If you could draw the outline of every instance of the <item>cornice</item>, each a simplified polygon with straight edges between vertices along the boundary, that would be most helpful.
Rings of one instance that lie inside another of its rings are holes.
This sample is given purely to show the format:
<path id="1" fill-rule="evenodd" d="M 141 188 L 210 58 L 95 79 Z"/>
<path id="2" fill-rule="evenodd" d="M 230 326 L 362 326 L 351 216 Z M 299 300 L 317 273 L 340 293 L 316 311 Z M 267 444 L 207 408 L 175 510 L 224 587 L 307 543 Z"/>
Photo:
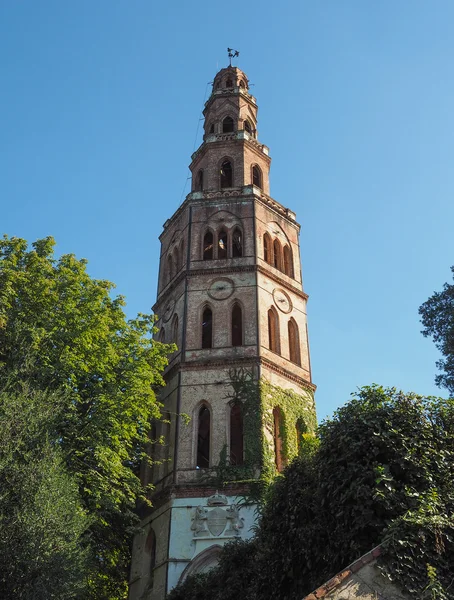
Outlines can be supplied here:
<path id="1" fill-rule="evenodd" d="M 258 140 L 242 130 L 238 130 L 238 131 L 230 133 L 207 134 L 203 142 L 191 156 L 191 162 L 188 168 L 192 171 L 200 159 L 209 151 L 223 145 L 226 143 L 242 144 L 261 158 L 266 160 L 270 165 L 271 161 L 271 158 L 269 154 L 269 148 Z"/>
<path id="2" fill-rule="evenodd" d="M 300 230 L 300 224 L 296 221 L 296 217 L 295 213 L 278 202 L 270 196 L 263 193 L 261 189 L 251 185 L 237 187 L 221 190 L 208 190 L 201 192 L 190 192 L 180 206 L 170 218 L 166 220 L 163 226 L 164 230 L 159 237 L 161 241 L 169 228 L 181 215 L 184 210 L 190 205 L 195 206 L 201 205 L 205 206 L 210 205 L 215 205 L 215 200 L 227 200 L 230 198 L 236 198 L 241 199 L 247 202 L 257 201 L 273 211 L 278 215 L 285 218 L 290 224 Z"/>
<path id="3" fill-rule="evenodd" d="M 152 311 L 155 312 L 157 307 L 166 300 L 169 295 L 175 290 L 183 279 L 206 275 L 211 277 L 218 275 L 222 275 L 246 272 L 257 272 L 268 277 L 284 288 L 290 291 L 299 297 L 307 301 L 309 297 L 305 292 L 283 278 L 273 272 L 269 269 L 261 265 L 253 264 L 255 265 L 246 265 L 242 266 L 238 265 L 229 267 L 215 267 L 203 269 L 193 269 L 181 271 L 174 279 L 159 295 L 156 302 L 152 307 Z"/>
<path id="4" fill-rule="evenodd" d="M 315 392 L 317 386 L 311 382 L 281 367 L 275 363 L 264 357 L 260 357 L 260 364 L 268 368 L 294 382 L 298 384 L 299 386 L 309 390 Z"/>
<path id="5" fill-rule="evenodd" d="M 204 371 L 222 368 L 242 367 L 254 367 L 263 366 L 288 379 L 298 384 L 302 388 L 315 392 L 317 387 L 315 384 L 275 363 L 269 359 L 262 356 L 254 356 L 256 357 L 238 358 L 227 358 L 212 360 L 202 359 L 199 361 L 187 362 L 179 362 L 171 367 L 165 374 L 165 379 L 170 380 L 180 371 Z"/>

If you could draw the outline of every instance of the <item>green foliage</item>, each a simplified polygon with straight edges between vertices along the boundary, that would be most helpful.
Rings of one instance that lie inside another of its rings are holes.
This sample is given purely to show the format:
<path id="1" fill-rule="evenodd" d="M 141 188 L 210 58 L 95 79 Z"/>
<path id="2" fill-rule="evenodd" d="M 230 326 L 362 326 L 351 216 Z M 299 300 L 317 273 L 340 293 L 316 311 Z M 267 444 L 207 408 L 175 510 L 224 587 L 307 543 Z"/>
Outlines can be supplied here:
<path id="1" fill-rule="evenodd" d="M 276 474 L 274 451 L 269 440 L 273 435 L 273 407 L 280 406 L 282 416 L 280 431 L 285 460 L 288 461 L 297 456 L 304 441 L 298 439 L 296 423 L 299 419 L 305 432 L 315 431 L 316 419 L 313 392 L 308 389 L 303 396 L 273 385 L 263 379 L 258 382 L 255 378 L 253 372 L 245 369 L 234 369 L 229 372 L 232 391 L 228 397 L 231 404 L 238 403 L 242 406 L 245 455 L 244 465 L 238 466 L 229 464 L 226 447 L 221 455 L 219 464 L 213 468 L 216 474 L 215 484 L 220 488 L 234 481 L 247 484 L 248 488 L 247 501 L 261 504 Z M 269 438 L 263 433 L 268 430 Z"/>
<path id="2" fill-rule="evenodd" d="M 126 582 L 131 531 L 137 520 L 134 511 L 136 501 L 143 493 L 137 473 L 147 439 L 150 419 L 161 416 L 154 389 L 163 383 L 160 374 L 166 363 L 166 353 L 173 348 L 152 341 L 153 317 L 145 314 L 127 322 L 122 308 L 124 304 L 122 297 L 110 298 L 113 283 L 92 279 L 86 271 L 86 261 L 67 255 L 55 260 L 53 253 L 54 242 L 52 238 L 38 240 L 29 251 L 25 240 L 5 237 L 0 242 L 0 385 L 13 382 L 18 390 L 24 381 L 35 390 L 63 390 L 66 401 L 65 408 L 58 424 L 59 440 L 68 471 L 77 480 L 84 507 L 93 518 L 89 534 L 94 559 L 90 581 L 92 598 L 125 598 L 127 591 Z"/>
<path id="3" fill-rule="evenodd" d="M 361 388 L 352 400 L 319 427 L 317 441 L 304 434 L 301 454 L 273 484 L 262 512 L 254 543 L 254 569 L 245 571 L 249 587 L 240 595 L 251 600 L 299 600 L 347 565 L 380 543 L 385 547 L 383 567 L 391 580 L 411 591 L 411 597 L 417 599 L 431 598 L 435 590 L 450 600 L 454 599 L 454 587 L 450 587 L 454 565 L 453 521 L 454 499 L 454 401 L 423 397 L 377 386 Z M 214 575 L 205 580 L 206 596 L 197 596 L 201 600 L 220 600 Z M 427 563 L 436 571 L 436 578 L 427 579 Z M 235 600 L 226 591 L 221 600 Z M 243 578 L 240 566 L 237 577 Z M 222 557 L 219 569 L 224 569 Z M 188 594 L 184 600 L 193 600 Z"/>
<path id="4" fill-rule="evenodd" d="M 446 388 L 450 394 L 454 396 L 454 285 L 445 283 L 441 292 L 436 292 L 424 303 L 420 306 L 419 311 L 424 328 L 422 332 L 425 337 L 431 336 L 438 349 L 444 357 L 436 363 L 441 372 L 435 379 L 437 385 Z M 450 268 L 454 277 L 454 267 Z"/>
<path id="5" fill-rule="evenodd" d="M 185 582 L 170 592 L 166 600 L 207 600 L 211 598 L 218 600 L 228 600 L 244 598 L 251 598 L 251 582 L 257 577 L 255 560 L 257 549 L 255 540 L 249 541 L 238 540 L 227 544 L 224 548 L 219 566 L 207 573 L 187 578 Z"/>
<path id="6" fill-rule="evenodd" d="M 88 552 L 82 540 L 90 522 L 80 502 L 77 483 L 67 472 L 59 445 L 56 425 L 61 415 L 63 400 L 61 396 L 39 392 L 25 392 L 18 394 L 2 392 L 0 398 L 0 597 L 18 600 L 67 600 L 81 597 L 87 586 L 86 572 L 88 563 Z"/>

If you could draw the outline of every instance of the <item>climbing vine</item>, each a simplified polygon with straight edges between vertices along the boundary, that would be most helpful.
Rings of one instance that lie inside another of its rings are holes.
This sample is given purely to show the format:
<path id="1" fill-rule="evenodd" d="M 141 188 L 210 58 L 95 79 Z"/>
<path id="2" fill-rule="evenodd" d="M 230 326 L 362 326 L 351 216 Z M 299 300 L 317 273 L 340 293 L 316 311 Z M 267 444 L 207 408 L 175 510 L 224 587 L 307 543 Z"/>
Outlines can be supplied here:
<path id="1" fill-rule="evenodd" d="M 379 564 L 391 581 L 403 589 L 405 595 L 416 600 L 454 600 L 454 400 L 427 398 L 374 385 L 362 389 L 330 419 L 320 425 L 316 436 L 303 435 L 302 452 L 268 488 L 253 540 L 228 547 L 221 556 L 219 567 L 207 576 L 199 587 L 189 589 L 195 583 L 188 580 L 171 593 L 169 600 L 237 600 L 240 596 L 252 600 L 299 600 L 378 544 L 383 548 Z M 260 412 L 259 423 L 265 422 L 264 431 L 271 423 L 267 415 L 278 400 L 285 415 L 283 439 L 289 458 L 296 453 L 298 445 L 291 428 L 296 416 L 303 415 L 309 432 L 312 424 L 310 406 L 304 411 L 296 402 L 296 398 L 259 381 L 254 405 Z M 261 477 L 269 471 L 275 473 L 272 451 L 264 452 L 264 440 L 255 442 L 256 453 L 261 448 Z M 240 400 L 244 391 L 243 373 L 232 386 Z M 225 582 L 233 575 L 232 587 Z"/>
<path id="2" fill-rule="evenodd" d="M 216 484 L 221 487 L 229 483 L 247 483 L 250 488 L 249 500 L 260 501 L 264 492 L 275 478 L 277 473 L 275 462 L 273 434 L 273 408 L 279 407 L 281 415 L 279 433 L 281 439 L 284 461 L 288 463 L 297 456 L 302 442 L 298 437 L 298 433 L 314 433 L 316 425 L 316 417 L 313 393 L 311 389 L 304 390 L 302 394 L 273 385 L 263 379 L 256 381 L 253 371 L 241 368 L 230 370 L 229 377 L 232 391 L 226 396 L 232 406 L 237 403 L 241 405 L 243 417 L 244 465 L 229 465 L 226 445 L 221 453 L 219 464 L 213 469 L 216 474 Z M 297 431 L 296 422 L 301 423 L 301 431 Z"/>

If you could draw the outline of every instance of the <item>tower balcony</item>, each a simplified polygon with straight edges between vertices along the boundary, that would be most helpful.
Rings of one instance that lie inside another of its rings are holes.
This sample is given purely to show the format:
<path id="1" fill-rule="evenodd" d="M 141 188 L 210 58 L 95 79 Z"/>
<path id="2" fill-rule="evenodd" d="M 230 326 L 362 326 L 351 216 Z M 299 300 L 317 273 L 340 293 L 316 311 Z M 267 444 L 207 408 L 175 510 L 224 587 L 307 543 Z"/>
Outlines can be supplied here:
<path id="1" fill-rule="evenodd" d="M 206 144 L 238 140 L 245 140 L 252 144 L 257 149 L 267 156 L 269 156 L 269 148 L 265 145 L 261 143 L 250 133 L 245 130 L 238 130 L 234 132 L 224 133 L 212 133 L 205 135 L 203 143 L 199 147 L 191 156 L 191 161 L 194 161 Z"/>

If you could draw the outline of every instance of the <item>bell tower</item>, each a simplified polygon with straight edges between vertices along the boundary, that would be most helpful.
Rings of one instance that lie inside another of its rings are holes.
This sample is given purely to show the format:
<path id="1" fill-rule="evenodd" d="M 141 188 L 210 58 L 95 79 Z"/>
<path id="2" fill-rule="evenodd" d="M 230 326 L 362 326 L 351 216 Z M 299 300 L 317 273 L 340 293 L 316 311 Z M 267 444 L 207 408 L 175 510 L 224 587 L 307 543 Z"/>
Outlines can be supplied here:
<path id="1" fill-rule="evenodd" d="M 314 386 L 312 382 L 306 320 L 307 296 L 302 287 L 298 225 L 295 214 L 270 196 L 269 181 L 270 158 L 268 148 L 258 140 L 256 99 L 250 94 L 248 78 L 239 68 L 230 66 L 219 71 L 215 77 L 212 92 L 204 108 L 204 134 L 202 144 L 191 157 L 192 189 L 182 204 L 166 222 L 162 234 L 156 314 L 159 340 L 177 344 L 164 374 L 166 385 L 160 395 L 164 420 L 152 424 L 151 439 L 163 442 L 150 445 L 154 467 L 143 467 L 142 480 L 154 486 L 150 497 L 152 508 L 142 508 L 142 533 L 134 539 L 129 600 L 163 600 L 167 592 L 192 573 L 202 572 L 215 565 L 223 544 L 236 538 L 250 538 L 255 520 L 254 501 L 244 502 L 257 488 L 256 483 L 270 481 L 299 452 L 302 435 L 315 429 Z"/>

